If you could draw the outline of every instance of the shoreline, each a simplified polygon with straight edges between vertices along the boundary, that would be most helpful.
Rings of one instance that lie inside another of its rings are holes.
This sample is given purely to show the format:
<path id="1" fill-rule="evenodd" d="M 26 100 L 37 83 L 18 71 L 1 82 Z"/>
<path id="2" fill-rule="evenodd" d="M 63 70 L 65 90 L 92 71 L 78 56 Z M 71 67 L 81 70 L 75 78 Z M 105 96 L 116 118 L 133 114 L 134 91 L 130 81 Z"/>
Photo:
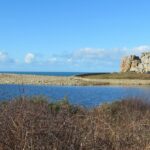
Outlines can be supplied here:
<path id="1" fill-rule="evenodd" d="M 20 84 L 29 85 L 48 85 L 65 86 L 94 86 L 111 85 L 117 85 L 130 86 L 135 85 L 139 86 L 146 85 L 150 85 L 150 80 L 132 79 L 91 79 L 79 77 L 73 76 L 66 77 L 62 76 L 50 76 L 32 75 L 27 75 L 9 74 L 0 74 L 0 84 L 15 84 L 22 85 Z"/>

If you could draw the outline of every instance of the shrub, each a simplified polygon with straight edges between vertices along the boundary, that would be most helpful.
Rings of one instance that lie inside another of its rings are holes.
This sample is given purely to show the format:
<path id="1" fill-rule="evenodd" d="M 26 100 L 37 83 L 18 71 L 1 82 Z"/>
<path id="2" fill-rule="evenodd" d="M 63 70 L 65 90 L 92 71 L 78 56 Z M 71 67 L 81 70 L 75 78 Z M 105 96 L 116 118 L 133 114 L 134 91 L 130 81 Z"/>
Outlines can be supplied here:
<path id="1" fill-rule="evenodd" d="M 87 109 L 76 106 L 71 105 L 66 99 L 62 101 L 54 103 L 49 103 L 45 98 L 37 97 L 24 97 L 19 99 L 0 104 L 0 149 L 9 150 L 21 150 L 19 149 L 27 150 L 31 149 L 38 150 L 47 150 L 51 149 L 62 150 L 92 150 L 134 150 L 148 150 L 150 147 L 150 104 L 144 101 L 136 99 L 129 99 L 111 103 L 112 104 L 104 104 L 92 109 Z"/>

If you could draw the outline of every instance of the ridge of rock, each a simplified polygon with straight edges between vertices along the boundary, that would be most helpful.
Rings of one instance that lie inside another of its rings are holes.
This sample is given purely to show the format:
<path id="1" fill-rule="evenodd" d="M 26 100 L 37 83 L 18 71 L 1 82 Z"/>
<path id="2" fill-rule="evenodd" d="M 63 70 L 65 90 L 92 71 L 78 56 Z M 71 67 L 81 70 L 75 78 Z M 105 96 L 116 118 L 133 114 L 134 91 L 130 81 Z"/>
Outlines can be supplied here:
<path id="1" fill-rule="evenodd" d="M 141 57 L 134 55 L 127 56 L 122 58 L 121 63 L 121 72 L 133 72 L 142 73 L 146 73 L 150 72 L 150 52 L 145 52 L 141 54 Z"/>

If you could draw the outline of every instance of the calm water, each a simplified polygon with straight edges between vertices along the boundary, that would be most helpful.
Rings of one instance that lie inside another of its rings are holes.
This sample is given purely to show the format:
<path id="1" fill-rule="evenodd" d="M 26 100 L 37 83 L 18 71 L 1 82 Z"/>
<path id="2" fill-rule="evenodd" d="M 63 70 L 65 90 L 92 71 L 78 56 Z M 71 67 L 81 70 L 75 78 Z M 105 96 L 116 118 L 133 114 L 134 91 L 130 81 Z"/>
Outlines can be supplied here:
<path id="1" fill-rule="evenodd" d="M 128 97 L 143 97 L 150 100 L 150 87 L 127 87 L 117 86 L 113 86 L 87 87 L 78 86 L 80 87 L 71 86 L 73 87 L 63 86 L 45 86 L 21 85 L 0 85 L 0 100 L 5 100 L 10 99 L 14 97 L 22 95 L 22 94 L 30 96 L 35 95 L 43 95 L 47 96 L 50 101 L 55 101 L 61 99 L 66 96 L 67 96 L 69 100 L 72 104 L 83 105 L 88 107 L 92 107 L 100 104 L 104 102 L 110 102 L 115 100 L 119 100 Z"/>
<path id="2" fill-rule="evenodd" d="M 0 72 L 0 73 L 4 74 L 2 73 L 9 74 L 19 74 L 24 75 L 22 74 L 29 75 L 37 75 L 52 76 L 72 76 L 81 74 L 86 73 L 88 72 L 13 72 L 7 71 L 9 72 Z"/>

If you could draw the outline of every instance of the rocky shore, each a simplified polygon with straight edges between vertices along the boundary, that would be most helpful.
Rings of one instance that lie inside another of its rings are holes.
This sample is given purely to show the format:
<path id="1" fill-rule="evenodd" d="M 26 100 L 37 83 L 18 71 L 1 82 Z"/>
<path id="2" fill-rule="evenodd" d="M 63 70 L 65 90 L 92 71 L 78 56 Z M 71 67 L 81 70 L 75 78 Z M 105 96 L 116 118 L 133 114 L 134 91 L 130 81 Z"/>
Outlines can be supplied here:
<path id="1" fill-rule="evenodd" d="M 150 85 L 150 79 L 148 80 L 130 79 L 91 79 L 79 77 L 72 76 L 68 77 L 51 76 L 47 76 L 29 75 L 25 75 L 7 74 L 0 74 L 0 84 L 23 84 L 40 85 L 50 85 L 67 86 L 91 86 L 98 85 L 96 86 L 105 85 Z"/>
<path id="2" fill-rule="evenodd" d="M 64 86 L 62 85 L 71 86 L 78 86 L 83 85 L 81 86 L 92 85 L 104 85 L 109 84 L 108 82 L 98 81 L 89 80 L 83 79 L 80 77 L 76 77 L 72 76 L 68 77 L 60 76 L 47 76 L 31 75 L 24 75 L 8 74 L 0 74 L 0 84 L 23 84 L 40 85 L 57 85 Z"/>

